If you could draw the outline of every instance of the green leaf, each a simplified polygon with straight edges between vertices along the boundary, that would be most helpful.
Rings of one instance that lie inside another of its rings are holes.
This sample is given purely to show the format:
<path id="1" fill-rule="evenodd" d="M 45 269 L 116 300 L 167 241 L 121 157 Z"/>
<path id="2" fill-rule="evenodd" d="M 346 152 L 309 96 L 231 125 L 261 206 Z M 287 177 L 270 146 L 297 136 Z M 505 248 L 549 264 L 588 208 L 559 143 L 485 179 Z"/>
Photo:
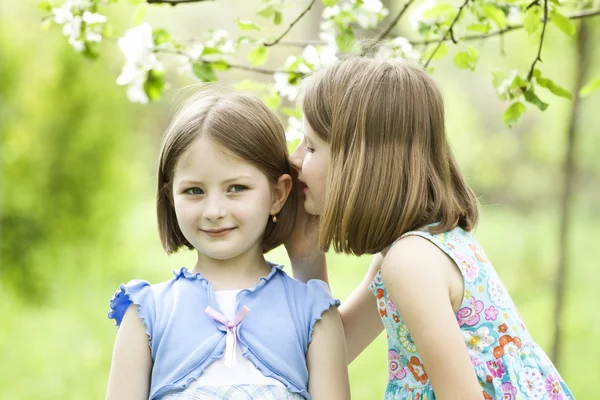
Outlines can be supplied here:
<path id="1" fill-rule="evenodd" d="M 263 31 L 261 27 L 255 23 L 251 21 L 242 20 L 238 18 L 236 21 L 239 29 L 243 31 L 254 30 L 259 31 Z"/>
<path id="2" fill-rule="evenodd" d="M 161 28 L 156 28 L 158 29 L 154 29 L 152 34 L 153 36 L 153 40 L 156 45 L 158 45 L 169 42 L 170 40 L 170 36 L 168 32 L 165 29 Z"/>
<path id="3" fill-rule="evenodd" d="M 526 109 L 525 105 L 520 102 L 515 102 L 505 111 L 502 117 L 503 123 L 509 127 L 514 126 L 519 120 L 521 116 Z"/>
<path id="4" fill-rule="evenodd" d="M 276 25 L 280 25 L 283 17 L 281 12 L 279 11 L 278 11 L 274 13 L 273 22 Z"/>
<path id="5" fill-rule="evenodd" d="M 354 32 L 350 27 L 341 31 L 336 37 L 336 44 L 339 49 L 341 53 L 347 53 L 351 51 L 355 44 L 356 39 Z"/>
<path id="6" fill-rule="evenodd" d="M 446 43 L 442 42 L 437 51 L 435 46 L 431 48 L 427 51 L 425 55 L 425 59 L 429 59 L 431 56 L 432 60 L 439 60 L 448 53 L 448 47 Z"/>
<path id="7" fill-rule="evenodd" d="M 337 4 L 338 2 L 338 0 L 322 0 L 324 6 L 327 7 L 331 7 Z"/>
<path id="8" fill-rule="evenodd" d="M 524 21 L 524 26 L 529 35 L 531 35 L 538 30 L 542 23 L 541 21 L 542 11 L 540 6 L 536 5 L 528 9 L 525 16 Z"/>
<path id="9" fill-rule="evenodd" d="M 37 8 L 42 11 L 45 12 L 51 12 L 53 7 L 52 8 L 52 4 L 49 1 L 45 0 L 41 0 L 37 2 Z"/>
<path id="10" fill-rule="evenodd" d="M 231 67 L 226 61 L 222 60 L 217 60 L 219 61 L 211 62 L 210 64 L 214 70 L 221 71 L 226 71 L 230 69 Z"/>
<path id="11" fill-rule="evenodd" d="M 247 36 L 240 36 L 240 37 L 236 39 L 236 45 L 241 45 L 249 43 L 255 43 L 257 40 L 254 38 Z"/>
<path id="12" fill-rule="evenodd" d="M 266 18 L 270 18 L 276 11 L 276 8 L 271 4 L 267 4 L 263 6 L 262 6 L 257 13 L 257 14 L 262 16 Z"/>
<path id="13" fill-rule="evenodd" d="M 302 110 L 299 108 L 282 107 L 281 112 L 285 115 L 289 117 L 294 117 L 300 119 L 302 118 Z"/>
<path id="14" fill-rule="evenodd" d="M 82 51 L 83 56 L 89 59 L 96 59 L 100 56 L 98 45 L 100 45 L 96 42 L 85 42 L 85 46 L 83 52 Z"/>
<path id="15" fill-rule="evenodd" d="M 552 93 L 560 97 L 563 97 L 568 99 L 572 99 L 572 96 L 570 92 L 557 84 L 551 80 L 547 78 L 543 78 L 539 72 L 539 76 L 536 76 L 536 80 L 539 86 L 546 88 Z M 534 76 L 536 75 L 534 70 Z"/>
<path id="16" fill-rule="evenodd" d="M 212 47 L 203 47 L 201 55 L 203 56 L 217 54 L 222 54 L 222 53 L 219 49 Z"/>
<path id="17" fill-rule="evenodd" d="M 147 15 L 149 7 L 149 4 L 144 2 L 138 5 L 132 17 L 132 21 L 133 25 L 139 25 L 143 23 Z"/>
<path id="18" fill-rule="evenodd" d="M 550 11 L 550 17 L 551 21 L 562 31 L 569 36 L 572 37 L 575 35 L 576 30 L 575 26 L 571 20 L 567 17 L 560 13 L 556 11 Z"/>
<path id="19" fill-rule="evenodd" d="M 248 60 L 255 66 L 259 66 L 263 65 L 267 62 L 268 58 L 268 48 L 262 43 L 250 50 L 248 56 Z"/>
<path id="20" fill-rule="evenodd" d="M 262 101 L 272 110 L 276 110 L 281 106 L 282 100 L 280 95 L 276 92 L 272 92 L 267 95 L 262 97 Z"/>
<path id="21" fill-rule="evenodd" d="M 499 71 L 494 71 L 492 72 L 493 78 L 493 85 L 495 88 L 499 86 L 506 78 L 507 80 L 507 75 L 505 72 Z"/>
<path id="22" fill-rule="evenodd" d="M 597 78 L 593 80 L 584 86 L 579 93 L 581 97 L 585 97 L 593 91 L 599 88 L 600 88 L 600 77 L 597 77 Z"/>
<path id="23" fill-rule="evenodd" d="M 445 3 L 441 3 L 436 5 L 430 9 L 425 11 L 422 15 L 422 18 L 429 20 L 436 19 L 441 16 L 450 12 L 456 12 L 456 8 L 450 4 Z"/>
<path id="24" fill-rule="evenodd" d="M 46 31 L 50 29 L 53 23 L 52 19 L 50 18 L 44 18 L 40 26 L 41 30 Z"/>
<path id="25" fill-rule="evenodd" d="M 148 71 L 148 72 L 146 81 L 143 86 L 145 92 L 149 99 L 153 101 L 160 99 L 164 90 L 165 83 L 164 74 L 165 73 L 153 70 Z"/>
<path id="26" fill-rule="evenodd" d="M 454 59 L 454 63 L 458 68 L 465 69 L 470 69 L 472 72 L 475 68 L 476 64 L 479 59 L 479 52 L 473 46 L 468 46 L 467 50 L 456 53 Z"/>
<path id="27" fill-rule="evenodd" d="M 547 109 L 548 105 L 548 104 L 544 102 L 534 93 L 533 89 L 527 89 L 529 90 L 525 91 L 524 96 L 526 101 L 535 105 L 543 111 Z"/>
<path id="28" fill-rule="evenodd" d="M 258 92 L 265 91 L 267 87 L 265 83 L 253 81 L 249 79 L 244 79 L 234 85 L 235 90 L 249 92 Z"/>
<path id="29" fill-rule="evenodd" d="M 506 16 L 504 12 L 494 4 L 489 3 L 482 5 L 482 9 L 485 15 L 497 25 L 498 27 L 503 28 L 506 26 Z"/>
<path id="30" fill-rule="evenodd" d="M 486 34 L 488 33 L 490 29 L 490 25 L 488 24 L 476 24 L 474 23 L 468 26 L 467 25 L 467 30 L 478 32 Z"/>
<path id="31" fill-rule="evenodd" d="M 213 82 L 217 80 L 216 76 L 213 69 L 210 64 L 203 62 L 197 62 L 193 64 L 193 72 L 201 81 L 206 82 Z"/>
<path id="32" fill-rule="evenodd" d="M 128 0 L 129 3 L 135 5 L 139 5 L 143 3 L 145 3 L 146 0 Z"/>

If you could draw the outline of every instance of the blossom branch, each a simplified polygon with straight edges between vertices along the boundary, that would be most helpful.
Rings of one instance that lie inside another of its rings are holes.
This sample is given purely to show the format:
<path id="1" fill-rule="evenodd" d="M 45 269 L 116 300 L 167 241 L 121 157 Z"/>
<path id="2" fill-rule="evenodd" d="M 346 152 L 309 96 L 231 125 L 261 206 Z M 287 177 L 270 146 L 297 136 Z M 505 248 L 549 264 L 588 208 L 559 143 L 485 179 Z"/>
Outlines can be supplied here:
<path id="1" fill-rule="evenodd" d="M 311 1 L 307 7 L 289 26 L 278 38 L 271 42 L 263 43 L 267 47 L 273 46 L 279 43 L 288 33 L 304 16 L 312 7 L 316 1 L 317 0 L 311 0 Z"/>
<path id="2" fill-rule="evenodd" d="M 486 39 L 490 37 L 501 35 L 508 32 L 515 30 L 522 29 L 524 26 L 524 24 L 520 24 L 518 25 L 514 25 L 492 32 L 484 34 L 479 34 L 467 35 L 459 40 L 466 41 L 471 41 L 475 40 Z M 590 10 L 566 16 L 569 20 L 574 20 L 597 16 L 600 15 L 600 9 L 598 10 Z M 421 45 L 427 45 L 435 43 L 441 40 L 439 39 L 424 40 L 418 41 L 410 41 L 414 46 Z M 441 41 L 449 41 L 452 39 L 447 37 Z M 547 18 L 543 19 L 546 20 Z"/>
<path id="3" fill-rule="evenodd" d="M 454 26 L 457 22 L 463 10 L 468 4 L 470 0 L 465 0 L 463 4 L 460 7 L 455 17 L 451 23 L 448 29 L 443 36 L 438 42 L 437 46 L 436 46 L 434 51 L 433 51 L 424 65 L 425 69 L 427 67 L 433 58 L 435 54 L 442 44 L 447 38 L 450 34 L 451 37 L 451 33 Z"/>
<path id="4" fill-rule="evenodd" d="M 409 0 L 399 12 L 392 22 L 385 31 L 384 31 L 379 35 L 378 40 L 381 40 L 388 36 L 388 35 L 404 14 L 409 6 L 415 1 L 413 0 Z"/>
<path id="5" fill-rule="evenodd" d="M 540 40 L 538 51 L 537 55 L 532 64 L 529 72 L 527 78 L 528 81 L 531 81 L 536 63 L 539 61 L 541 62 L 541 53 L 543 45 L 545 33 L 546 28 L 548 19 L 548 0 L 544 0 L 543 5 L 544 3 L 544 12 L 543 25 Z"/>
<path id="6" fill-rule="evenodd" d="M 152 4 L 168 4 L 172 6 L 175 6 L 179 4 L 188 3 L 192 3 L 208 1 L 213 1 L 211 0 L 146 0 L 147 3 Z"/>

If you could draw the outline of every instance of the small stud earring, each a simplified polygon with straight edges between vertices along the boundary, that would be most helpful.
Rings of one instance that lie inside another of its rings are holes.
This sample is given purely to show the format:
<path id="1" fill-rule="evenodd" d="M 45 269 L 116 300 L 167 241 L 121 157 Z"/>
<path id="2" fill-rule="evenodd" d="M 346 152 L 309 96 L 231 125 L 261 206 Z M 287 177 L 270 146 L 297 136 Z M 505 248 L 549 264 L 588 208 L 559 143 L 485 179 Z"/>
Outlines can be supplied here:
<path id="1" fill-rule="evenodd" d="M 276 215 L 272 215 L 272 221 L 275 225 L 277 223 L 278 219 Z"/>

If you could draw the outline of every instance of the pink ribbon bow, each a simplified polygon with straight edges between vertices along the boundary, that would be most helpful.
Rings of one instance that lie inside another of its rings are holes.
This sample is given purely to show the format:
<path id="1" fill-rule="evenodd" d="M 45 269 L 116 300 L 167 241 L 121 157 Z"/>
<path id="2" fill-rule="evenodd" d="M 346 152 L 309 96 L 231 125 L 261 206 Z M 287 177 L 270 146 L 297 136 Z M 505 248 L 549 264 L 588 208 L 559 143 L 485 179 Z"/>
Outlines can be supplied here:
<path id="1" fill-rule="evenodd" d="M 248 313 L 251 310 L 246 306 L 242 307 L 236 316 L 234 322 L 229 321 L 224 315 L 220 313 L 210 306 L 206 307 L 205 312 L 212 318 L 217 321 L 222 323 L 227 328 L 225 359 L 224 363 L 229 369 L 236 363 L 236 352 L 238 337 L 238 327 L 242 320 Z"/>

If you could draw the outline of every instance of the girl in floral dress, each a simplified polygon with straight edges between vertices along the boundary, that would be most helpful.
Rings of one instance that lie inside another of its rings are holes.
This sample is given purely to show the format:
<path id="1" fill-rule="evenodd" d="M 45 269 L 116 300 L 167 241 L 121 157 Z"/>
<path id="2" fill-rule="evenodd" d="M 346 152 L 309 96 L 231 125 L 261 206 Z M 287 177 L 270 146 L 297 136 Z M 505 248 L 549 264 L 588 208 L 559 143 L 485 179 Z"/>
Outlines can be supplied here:
<path id="1" fill-rule="evenodd" d="M 532 338 L 494 268 L 471 233 L 478 222 L 478 201 L 458 169 L 445 134 L 443 100 L 435 84 L 423 70 L 404 63 L 355 57 L 325 67 L 307 80 L 303 93 L 304 139 L 290 158 L 303 186 L 305 214 L 298 217 L 294 234 L 286 245 L 297 278 L 327 278 L 324 251 L 332 246 L 335 251 L 358 255 L 375 254 L 367 276 L 340 308 L 350 362 L 385 328 L 387 333 L 389 370 L 385 398 L 422 400 L 445 399 L 574 399 L 572 394 L 547 356 Z M 310 230 L 309 215 L 319 216 L 318 244 L 311 242 Z"/>

